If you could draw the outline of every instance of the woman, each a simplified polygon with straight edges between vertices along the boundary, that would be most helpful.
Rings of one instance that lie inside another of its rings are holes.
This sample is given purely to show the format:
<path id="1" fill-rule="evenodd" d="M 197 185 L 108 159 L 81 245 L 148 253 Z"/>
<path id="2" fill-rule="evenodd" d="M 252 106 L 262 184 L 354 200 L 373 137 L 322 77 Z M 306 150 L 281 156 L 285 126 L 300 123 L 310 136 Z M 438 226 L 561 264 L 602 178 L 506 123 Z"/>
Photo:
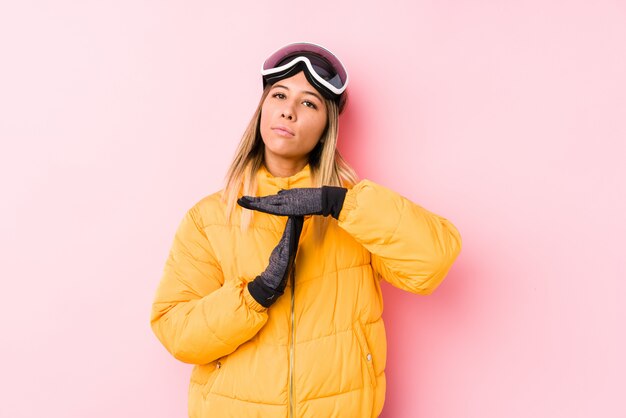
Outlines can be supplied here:
<path id="1" fill-rule="evenodd" d="M 381 413 L 385 394 L 386 339 L 382 317 L 381 278 L 400 288 L 419 294 L 429 294 L 443 279 L 460 250 L 460 236 L 451 223 L 391 191 L 367 180 L 357 182 L 354 172 L 337 151 L 338 116 L 346 102 L 347 73 L 338 59 L 323 47 L 302 43 L 283 47 L 267 59 L 262 70 L 264 90 L 257 109 L 245 133 L 229 171 L 224 190 L 203 198 L 188 211 L 177 231 L 152 310 L 151 323 L 155 334 L 175 358 L 194 365 L 189 391 L 189 417 L 376 417 Z"/>

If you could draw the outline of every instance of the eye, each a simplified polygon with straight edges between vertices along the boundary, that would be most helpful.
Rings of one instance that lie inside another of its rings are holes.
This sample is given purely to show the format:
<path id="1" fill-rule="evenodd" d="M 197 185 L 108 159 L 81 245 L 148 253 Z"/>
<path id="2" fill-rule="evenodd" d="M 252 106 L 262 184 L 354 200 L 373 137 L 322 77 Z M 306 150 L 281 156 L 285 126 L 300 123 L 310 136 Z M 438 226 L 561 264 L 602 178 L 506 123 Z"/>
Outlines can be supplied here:
<path id="1" fill-rule="evenodd" d="M 313 109 L 317 109 L 317 105 L 311 101 L 305 100 L 303 103 L 304 105 Z"/>
<path id="2" fill-rule="evenodd" d="M 282 93 L 280 92 L 275 92 L 277 93 L 272 94 L 272 97 L 280 99 L 283 99 L 287 97 Z"/>

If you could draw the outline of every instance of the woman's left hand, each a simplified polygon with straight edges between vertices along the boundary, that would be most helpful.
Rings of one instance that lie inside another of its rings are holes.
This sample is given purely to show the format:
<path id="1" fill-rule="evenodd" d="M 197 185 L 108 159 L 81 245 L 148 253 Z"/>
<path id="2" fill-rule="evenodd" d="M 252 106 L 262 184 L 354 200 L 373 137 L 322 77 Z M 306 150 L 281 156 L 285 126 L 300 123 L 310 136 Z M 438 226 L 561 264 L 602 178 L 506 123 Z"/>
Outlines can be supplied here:
<path id="1" fill-rule="evenodd" d="M 328 186 L 324 186 L 320 188 L 298 188 L 286 190 L 282 190 L 275 195 L 260 197 L 243 196 L 238 200 L 238 204 L 245 208 L 275 215 L 291 216 L 321 215 L 326 216 L 330 215 L 337 219 L 343 206 L 347 189 L 340 187 Z"/>

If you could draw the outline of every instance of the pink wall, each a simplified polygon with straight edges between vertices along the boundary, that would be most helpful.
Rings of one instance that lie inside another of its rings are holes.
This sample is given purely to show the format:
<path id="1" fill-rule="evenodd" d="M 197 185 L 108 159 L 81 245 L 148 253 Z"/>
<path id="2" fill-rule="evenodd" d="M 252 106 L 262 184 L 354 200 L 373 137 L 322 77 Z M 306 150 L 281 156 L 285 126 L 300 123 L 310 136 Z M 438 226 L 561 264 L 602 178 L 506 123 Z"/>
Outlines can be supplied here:
<path id="1" fill-rule="evenodd" d="M 429 2 L 423 1 L 381 2 L 263 2 L 251 4 L 128 0 L 105 2 L 56 0 L 3 2 L 0 8 L 0 248 L 2 256 L 2 301 L 0 308 L 0 417 L 185 417 L 189 366 L 177 362 L 158 344 L 148 325 L 150 306 L 175 229 L 185 211 L 201 197 L 219 188 L 228 162 L 260 93 L 259 65 L 269 52 L 288 41 L 309 40 L 325 44 L 344 59 L 352 74 L 351 102 L 342 122 L 342 150 L 363 176 L 392 188 L 455 222 L 464 237 L 464 251 L 447 279 L 433 296 L 419 297 L 384 287 L 389 340 L 388 395 L 384 418 L 624 417 L 625 321 L 626 147 L 626 7 L 621 1 L 515 1 Z"/>

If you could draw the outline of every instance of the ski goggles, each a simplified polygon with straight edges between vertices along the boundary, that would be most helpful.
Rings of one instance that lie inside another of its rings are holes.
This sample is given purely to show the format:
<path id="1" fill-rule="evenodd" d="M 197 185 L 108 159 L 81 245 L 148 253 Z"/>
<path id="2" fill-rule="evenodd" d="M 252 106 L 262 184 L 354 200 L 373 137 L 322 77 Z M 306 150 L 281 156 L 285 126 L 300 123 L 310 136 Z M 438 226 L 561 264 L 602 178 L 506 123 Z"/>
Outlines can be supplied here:
<path id="1" fill-rule="evenodd" d="M 286 46 L 273 53 L 263 64 L 261 71 L 264 87 L 303 71 L 307 79 L 324 97 L 336 101 L 341 109 L 345 101 L 346 91 L 348 80 L 348 74 L 343 65 L 336 56 L 321 46 L 310 43 L 295 43 Z"/>

